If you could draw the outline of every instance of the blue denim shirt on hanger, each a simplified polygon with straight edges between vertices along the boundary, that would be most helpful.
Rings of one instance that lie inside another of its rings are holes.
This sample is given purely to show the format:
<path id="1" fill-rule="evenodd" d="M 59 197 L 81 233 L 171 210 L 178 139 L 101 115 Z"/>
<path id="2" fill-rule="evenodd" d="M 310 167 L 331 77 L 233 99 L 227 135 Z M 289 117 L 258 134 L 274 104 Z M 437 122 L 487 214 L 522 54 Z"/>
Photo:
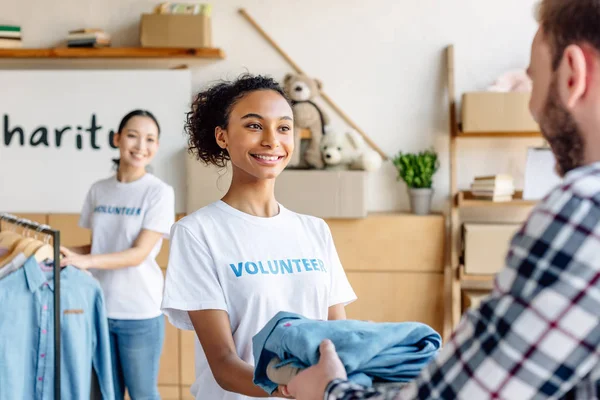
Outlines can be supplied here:
<path id="1" fill-rule="evenodd" d="M 0 280 L 0 400 L 27 399 L 54 399 L 54 295 L 53 272 L 43 272 L 34 257 L 29 257 L 23 267 Z M 103 398 L 114 398 L 107 320 L 101 288 L 92 276 L 69 265 L 61 270 L 61 399 L 90 399 L 92 368 L 96 371 Z"/>

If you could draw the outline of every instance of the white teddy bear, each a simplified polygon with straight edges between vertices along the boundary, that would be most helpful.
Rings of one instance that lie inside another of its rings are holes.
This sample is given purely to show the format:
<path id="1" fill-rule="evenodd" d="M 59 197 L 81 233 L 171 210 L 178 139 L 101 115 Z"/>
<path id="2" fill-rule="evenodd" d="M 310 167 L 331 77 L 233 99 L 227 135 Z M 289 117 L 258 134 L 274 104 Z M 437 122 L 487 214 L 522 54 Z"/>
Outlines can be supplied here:
<path id="1" fill-rule="evenodd" d="M 354 131 L 343 133 L 329 131 L 323 137 L 321 141 L 321 150 L 326 169 L 343 170 L 347 169 L 360 170 L 364 170 L 370 172 L 378 170 L 381 166 L 382 162 L 381 156 L 375 151 L 368 147 L 360 135 Z"/>

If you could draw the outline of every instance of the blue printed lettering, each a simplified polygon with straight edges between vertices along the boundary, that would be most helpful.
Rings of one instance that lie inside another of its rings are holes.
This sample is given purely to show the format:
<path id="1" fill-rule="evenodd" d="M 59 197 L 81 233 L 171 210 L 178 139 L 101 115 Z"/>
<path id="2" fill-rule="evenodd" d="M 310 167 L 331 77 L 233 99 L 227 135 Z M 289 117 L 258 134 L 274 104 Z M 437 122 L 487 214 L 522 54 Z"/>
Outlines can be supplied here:
<path id="1" fill-rule="evenodd" d="M 327 272 L 327 271 L 322 260 L 320 259 L 319 258 L 318 262 L 321 269 L 321 271 L 326 272 Z"/>
<path id="2" fill-rule="evenodd" d="M 242 274 L 242 267 L 243 263 L 241 262 L 238 263 L 238 267 L 237 270 L 235 264 L 230 264 L 230 266 L 233 271 L 235 275 L 235 276 L 239 278 Z"/>
<path id="3" fill-rule="evenodd" d="M 99 205 L 94 208 L 94 213 L 100 213 L 117 215 L 136 216 L 140 216 L 142 212 L 142 208 L 123 207 L 109 206 L 103 205 Z"/>
<path id="4" fill-rule="evenodd" d="M 278 274 L 279 272 L 279 268 L 277 264 L 277 260 L 274 260 L 272 263 L 269 259 L 269 261 L 267 261 L 269 269 L 273 274 Z"/>
<path id="5" fill-rule="evenodd" d="M 318 269 L 318 264 L 316 259 L 311 259 L 310 262 L 312 266 L 314 271 L 320 271 L 319 267 Z"/>
<path id="6" fill-rule="evenodd" d="M 301 264 L 300 266 L 301 260 L 299 259 L 293 259 L 292 261 L 296 264 L 297 272 L 301 272 Z"/>
<path id="7" fill-rule="evenodd" d="M 287 260 L 287 264 L 285 260 L 279 260 L 279 262 L 281 269 L 282 274 L 286 273 L 284 272 L 286 271 L 291 274 L 292 272 L 293 274 L 293 269 L 292 264 L 290 260 Z"/>
<path id="8" fill-rule="evenodd" d="M 309 264 L 309 260 L 307 259 L 302 259 L 302 262 L 306 271 L 311 271 L 314 269 L 310 268 Z"/>
<path id="9" fill-rule="evenodd" d="M 258 263 L 260 270 L 262 274 L 269 274 L 269 272 L 268 271 L 264 269 L 262 262 L 263 261 L 259 261 Z"/>
<path id="10" fill-rule="evenodd" d="M 297 272 L 299 273 L 311 271 L 323 272 L 327 272 L 322 260 L 314 258 L 313 259 L 307 258 L 305 259 L 269 260 L 249 261 L 245 261 L 234 263 L 230 263 L 229 266 L 236 278 L 242 277 L 245 269 L 246 275 L 275 275 L 280 273 L 283 275 L 287 273 L 291 275 L 295 273 L 293 265 L 295 263 Z"/>
<path id="11" fill-rule="evenodd" d="M 253 262 L 246 262 L 245 265 L 245 269 L 247 273 L 253 275 L 258 273 L 258 266 Z M 254 268 L 250 269 L 250 267 L 251 266 Z"/>

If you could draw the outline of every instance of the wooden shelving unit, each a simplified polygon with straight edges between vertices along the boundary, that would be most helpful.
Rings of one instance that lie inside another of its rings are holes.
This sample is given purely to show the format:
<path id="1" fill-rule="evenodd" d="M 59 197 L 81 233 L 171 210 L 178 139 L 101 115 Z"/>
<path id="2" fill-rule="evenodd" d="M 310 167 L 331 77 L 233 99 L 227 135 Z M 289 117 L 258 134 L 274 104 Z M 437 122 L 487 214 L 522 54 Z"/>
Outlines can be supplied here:
<path id="1" fill-rule="evenodd" d="M 494 276 L 486 275 L 470 275 L 464 273 L 464 266 L 459 266 L 460 276 L 460 287 L 462 290 L 473 291 L 491 291 L 494 286 Z"/>
<path id="2" fill-rule="evenodd" d="M 517 138 L 533 138 L 542 137 L 540 132 L 477 132 L 463 132 L 457 129 L 456 133 L 456 137 L 461 138 Z"/>
<path id="3" fill-rule="evenodd" d="M 224 59 L 225 55 L 224 50 L 217 48 L 154 48 L 132 47 L 80 48 L 56 47 L 58 48 L 46 48 L 0 49 L 0 58 L 25 59 L 41 59 L 45 58 L 60 59 L 120 59 L 131 58 L 135 59 L 150 58 L 186 58 L 209 59 Z"/>
<path id="4" fill-rule="evenodd" d="M 515 139 L 524 138 L 543 138 L 539 132 L 463 132 L 457 120 L 457 113 L 454 72 L 454 46 L 450 45 L 446 48 L 449 127 L 450 143 L 449 147 L 450 165 L 450 191 L 452 201 L 449 202 L 449 230 L 446 255 L 446 264 L 444 276 L 445 291 L 444 296 L 445 307 L 443 336 L 446 340 L 456 327 L 462 314 L 462 290 L 469 290 L 483 292 L 492 290 L 494 275 L 467 275 L 463 273 L 459 255 L 461 250 L 461 232 L 460 209 L 477 207 L 486 208 L 509 207 L 530 207 L 535 206 L 536 202 L 523 200 L 521 192 L 516 192 L 512 200 L 508 202 L 494 202 L 475 198 L 470 191 L 458 191 L 457 182 L 457 141 L 462 140 L 469 140 L 481 138 Z"/>
<path id="5" fill-rule="evenodd" d="M 513 206 L 526 207 L 531 207 L 536 205 L 538 201 L 523 200 L 523 191 L 516 191 L 511 201 L 495 202 L 478 198 L 473 195 L 470 191 L 459 191 L 455 199 L 456 199 L 455 203 L 458 208 L 469 207 L 509 207 Z"/>

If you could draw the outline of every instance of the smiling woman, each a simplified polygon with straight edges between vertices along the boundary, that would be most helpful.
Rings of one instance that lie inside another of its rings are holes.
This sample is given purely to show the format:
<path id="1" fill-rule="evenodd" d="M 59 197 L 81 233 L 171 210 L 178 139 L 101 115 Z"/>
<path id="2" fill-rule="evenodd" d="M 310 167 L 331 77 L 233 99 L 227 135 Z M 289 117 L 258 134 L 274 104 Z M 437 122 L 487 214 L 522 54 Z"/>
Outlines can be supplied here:
<path id="1" fill-rule="evenodd" d="M 149 111 L 135 110 L 124 116 L 113 139 L 115 146 L 119 148 L 120 158 L 114 160 L 117 170 L 114 176 L 95 182 L 89 190 L 83 207 L 79 225 L 92 231 L 92 244 L 75 248 L 60 248 L 64 256 L 60 265 L 72 265 L 81 269 L 88 269 L 100 282 L 105 297 L 110 335 L 111 355 L 116 397 L 122 399 L 126 389 L 132 398 L 158 399 L 158 367 L 164 336 L 164 318 L 160 309 L 163 285 L 163 275 L 155 259 L 160 250 L 163 238 L 168 237 L 174 218 L 174 189 L 146 170 L 158 151 L 160 128 L 157 120 Z"/>
<path id="2" fill-rule="evenodd" d="M 196 378 L 192 391 L 196 399 L 239 400 L 261 397 L 289 397 L 284 386 L 269 394 L 253 383 L 253 366 L 252 339 L 274 315 L 283 310 L 297 313 L 313 319 L 345 319 L 344 306 L 356 298 L 343 270 L 328 227 L 322 219 L 296 213 L 287 209 L 276 200 L 274 193 L 275 181 L 289 162 L 294 150 L 294 116 L 289 100 L 278 83 L 269 77 L 245 75 L 235 81 L 220 83 L 198 94 L 189 113 L 186 127 L 189 137 L 190 151 L 205 163 L 223 167 L 230 163 L 232 170 L 232 181 L 228 191 L 223 198 L 190 214 L 176 223 L 172 231 L 168 267 L 162 307 L 172 324 L 181 329 L 195 330 L 197 338 L 196 355 Z"/>

